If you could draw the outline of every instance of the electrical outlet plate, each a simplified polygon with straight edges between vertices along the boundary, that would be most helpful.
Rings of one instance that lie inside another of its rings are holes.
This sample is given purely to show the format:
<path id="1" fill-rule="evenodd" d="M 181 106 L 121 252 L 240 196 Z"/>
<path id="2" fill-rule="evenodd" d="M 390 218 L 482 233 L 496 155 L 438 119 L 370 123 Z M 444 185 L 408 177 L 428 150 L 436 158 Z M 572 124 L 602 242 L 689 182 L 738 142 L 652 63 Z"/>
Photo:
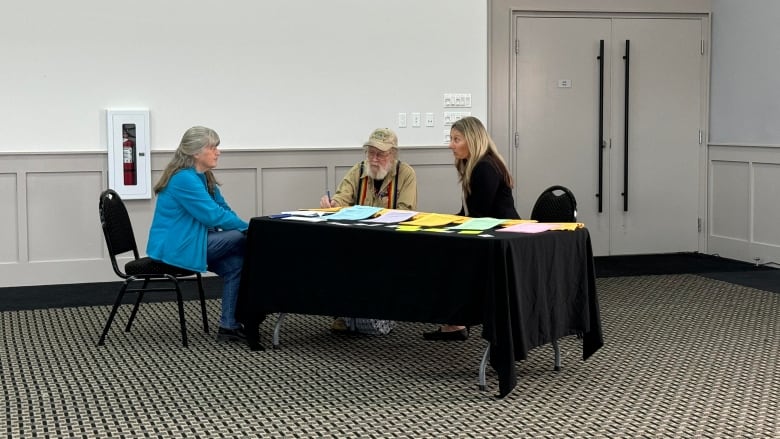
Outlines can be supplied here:
<path id="1" fill-rule="evenodd" d="M 411 126 L 414 127 L 421 127 L 421 113 L 417 112 L 413 112 L 412 114 L 411 112 L 411 120 L 412 118 Z"/>
<path id="2" fill-rule="evenodd" d="M 428 112 L 429 113 L 425 113 L 425 126 L 428 127 L 433 127 L 435 124 L 435 120 L 434 113 Z"/>
<path id="3" fill-rule="evenodd" d="M 399 112 L 398 114 L 398 118 L 397 123 L 399 128 L 405 128 L 407 125 L 407 113 L 403 112 Z"/>
<path id="4" fill-rule="evenodd" d="M 445 126 L 451 125 L 462 118 L 467 116 L 471 116 L 471 112 L 460 111 L 456 111 L 450 112 L 448 111 L 443 113 L 443 122 Z"/>
<path id="5" fill-rule="evenodd" d="M 444 100 L 443 105 L 446 108 L 471 108 L 471 93 L 445 93 L 443 96 Z"/>

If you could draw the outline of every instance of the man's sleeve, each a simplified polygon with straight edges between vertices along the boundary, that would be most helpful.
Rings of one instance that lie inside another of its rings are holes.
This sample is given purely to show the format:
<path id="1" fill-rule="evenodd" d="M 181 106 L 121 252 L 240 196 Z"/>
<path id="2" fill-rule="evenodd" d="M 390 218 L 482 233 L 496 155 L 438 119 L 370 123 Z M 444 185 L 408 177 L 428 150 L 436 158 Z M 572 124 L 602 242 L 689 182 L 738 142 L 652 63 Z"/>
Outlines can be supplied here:
<path id="1" fill-rule="evenodd" d="M 413 168 L 409 164 L 403 163 L 399 170 L 397 208 L 404 210 L 416 210 L 417 206 L 417 191 L 416 174 Z"/>
<path id="2" fill-rule="evenodd" d="M 360 162 L 351 168 L 341 181 L 335 193 L 332 198 L 332 201 L 336 201 L 339 206 L 350 206 L 356 204 L 357 187 L 359 183 L 360 171 Z"/>

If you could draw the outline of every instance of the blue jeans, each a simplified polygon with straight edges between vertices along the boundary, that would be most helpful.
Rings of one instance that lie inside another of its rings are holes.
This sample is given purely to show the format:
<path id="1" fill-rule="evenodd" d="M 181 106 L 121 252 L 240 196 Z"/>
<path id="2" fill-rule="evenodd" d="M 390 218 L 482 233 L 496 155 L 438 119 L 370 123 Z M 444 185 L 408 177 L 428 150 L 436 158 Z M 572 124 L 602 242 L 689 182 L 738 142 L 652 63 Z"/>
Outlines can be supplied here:
<path id="1" fill-rule="evenodd" d="M 246 243 L 246 236 L 237 230 L 208 232 L 207 247 L 207 258 L 208 270 L 217 274 L 223 279 L 223 289 L 221 307 L 220 327 L 228 329 L 235 329 L 240 326 L 235 318 L 235 314 Z"/>

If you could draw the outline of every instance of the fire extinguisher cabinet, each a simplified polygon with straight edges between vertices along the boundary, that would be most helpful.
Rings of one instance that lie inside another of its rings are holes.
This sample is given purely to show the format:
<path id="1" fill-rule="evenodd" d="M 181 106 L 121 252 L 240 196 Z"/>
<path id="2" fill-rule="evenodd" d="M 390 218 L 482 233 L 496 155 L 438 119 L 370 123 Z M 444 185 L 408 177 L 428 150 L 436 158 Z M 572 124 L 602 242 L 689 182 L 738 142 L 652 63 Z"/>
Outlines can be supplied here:
<path id="1" fill-rule="evenodd" d="M 124 199 L 150 199 L 152 185 L 151 180 L 149 114 L 149 110 L 107 110 L 108 166 L 108 186 L 116 191 Z"/>

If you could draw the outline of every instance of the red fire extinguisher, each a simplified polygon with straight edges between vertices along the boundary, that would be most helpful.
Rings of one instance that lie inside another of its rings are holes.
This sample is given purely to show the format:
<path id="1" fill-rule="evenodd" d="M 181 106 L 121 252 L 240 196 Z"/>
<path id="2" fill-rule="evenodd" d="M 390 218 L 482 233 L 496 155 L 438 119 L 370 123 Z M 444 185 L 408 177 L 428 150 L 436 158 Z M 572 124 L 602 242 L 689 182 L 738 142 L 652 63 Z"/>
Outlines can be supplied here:
<path id="1" fill-rule="evenodd" d="M 123 140 L 123 159 L 124 181 L 124 185 L 136 185 L 137 183 L 136 163 L 135 154 L 135 140 L 129 137 L 125 137 Z"/>

